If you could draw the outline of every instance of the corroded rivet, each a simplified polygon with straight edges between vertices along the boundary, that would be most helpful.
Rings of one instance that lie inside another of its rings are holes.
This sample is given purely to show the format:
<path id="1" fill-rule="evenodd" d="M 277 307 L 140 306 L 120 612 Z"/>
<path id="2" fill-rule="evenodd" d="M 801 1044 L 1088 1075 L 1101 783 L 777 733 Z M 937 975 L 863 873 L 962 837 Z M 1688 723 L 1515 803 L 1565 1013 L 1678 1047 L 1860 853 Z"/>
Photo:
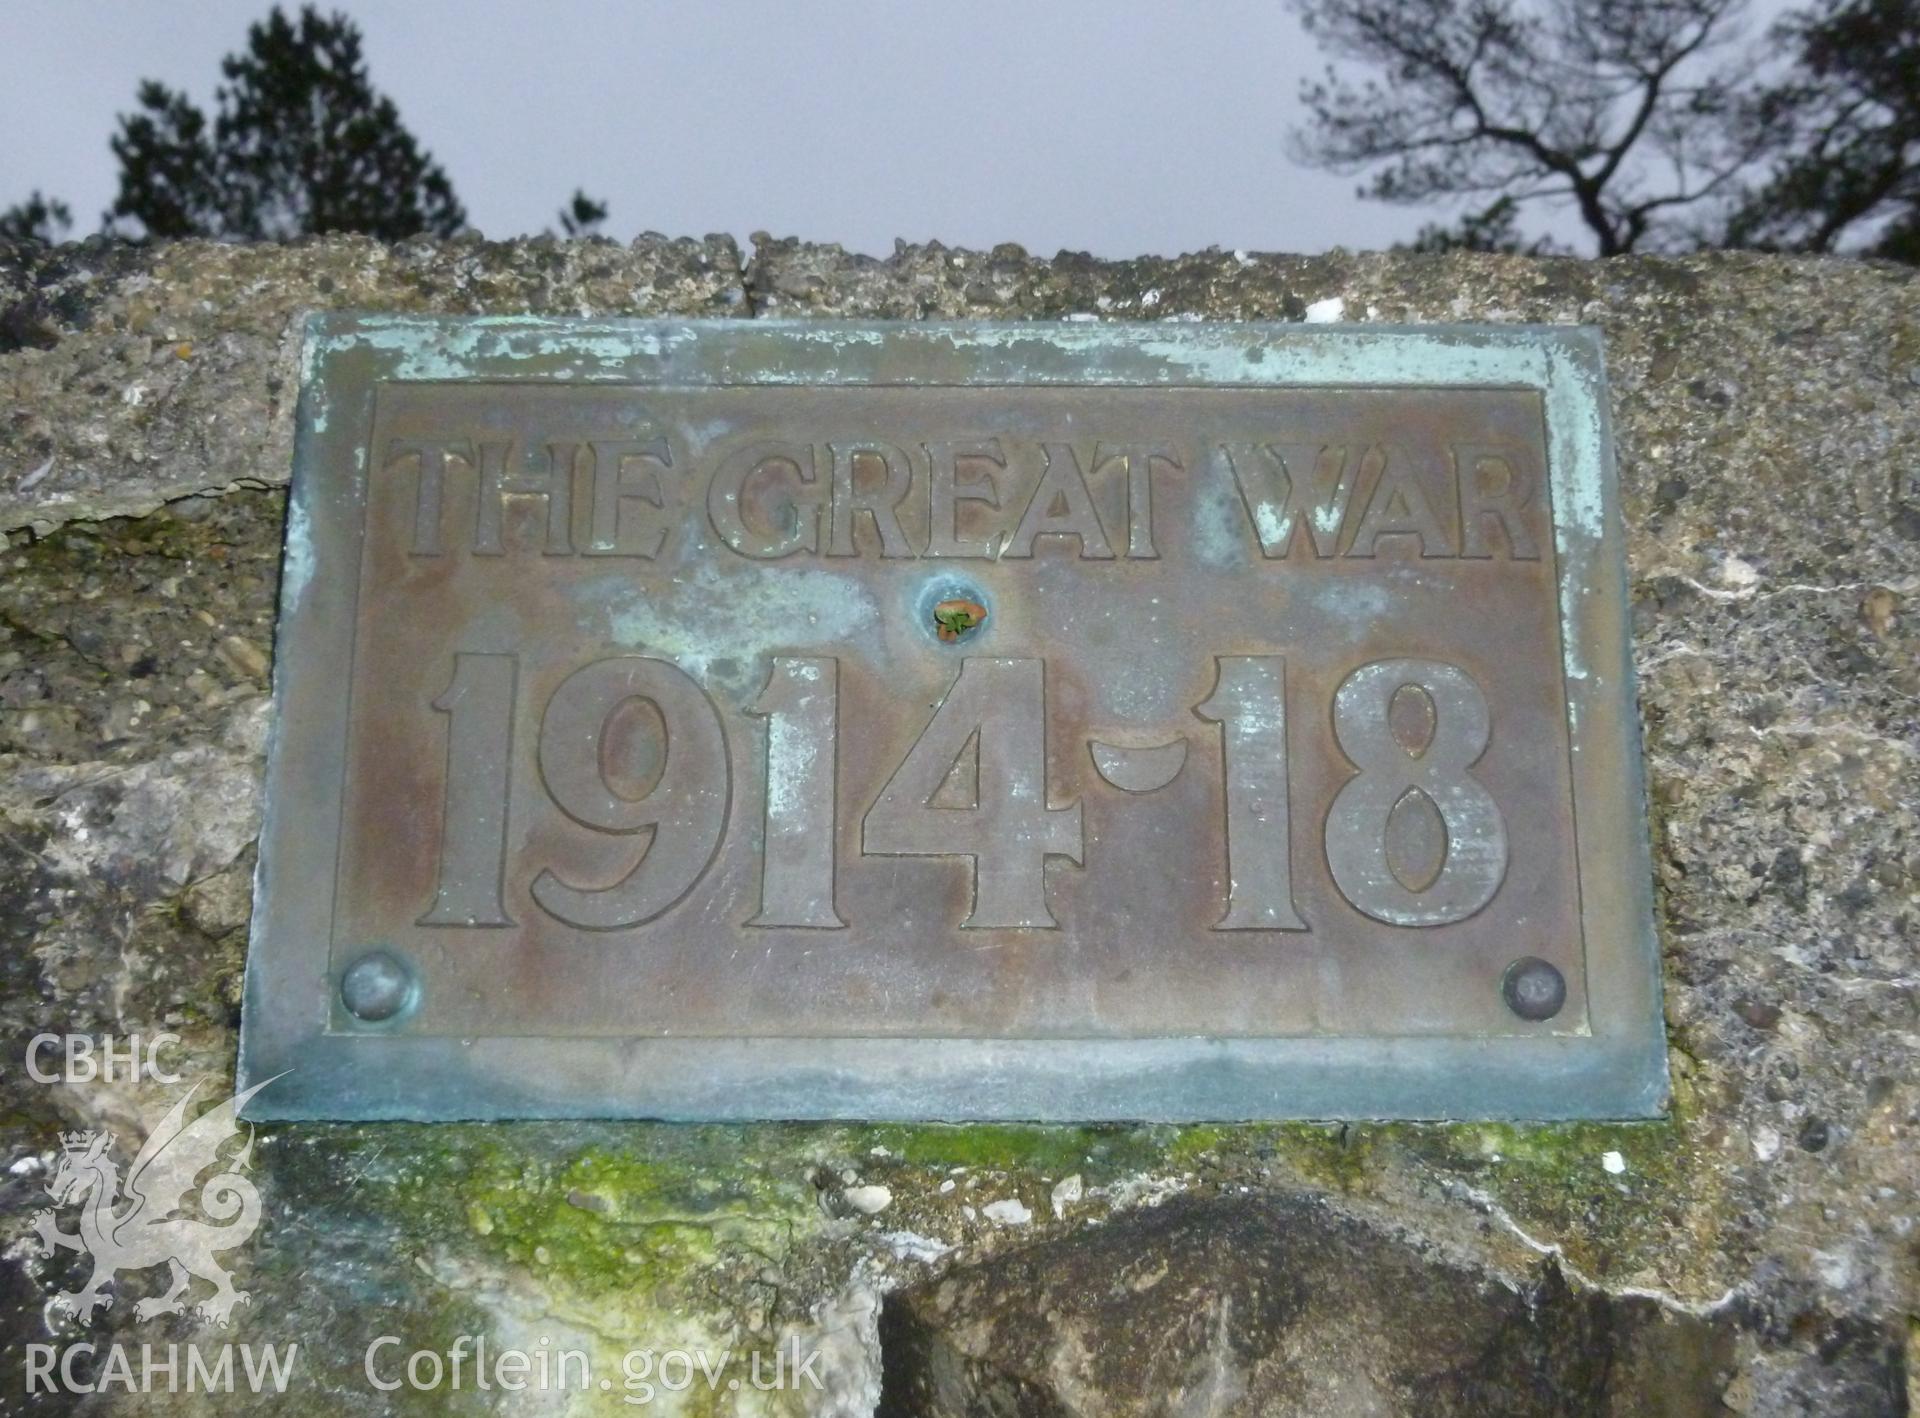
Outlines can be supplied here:
<path id="1" fill-rule="evenodd" d="M 979 601 L 962 597 L 954 597 L 937 602 L 932 612 L 937 637 L 944 642 L 952 642 L 969 634 L 986 620 L 988 611 Z"/>
<path id="2" fill-rule="evenodd" d="M 360 957 L 343 972 L 340 984 L 341 999 L 346 1009 L 357 1018 L 369 1022 L 382 1022 L 393 1018 L 404 1011 L 415 1001 L 417 986 L 411 971 L 399 958 L 386 950 L 376 950 Z"/>
<path id="3" fill-rule="evenodd" d="M 941 644 L 952 644 L 978 636 L 990 615 L 990 604 L 983 588 L 970 578 L 939 573 L 918 584 L 910 602 L 913 617 Z"/>
<path id="4" fill-rule="evenodd" d="M 1532 1021 L 1543 1021 L 1554 1017 L 1564 1005 L 1567 992 L 1565 978 L 1554 965 L 1536 957 L 1521 957 L 1508 966 L 1502 981 L 1502 991 L 1506 1004 L 1517 1016 Z"/>

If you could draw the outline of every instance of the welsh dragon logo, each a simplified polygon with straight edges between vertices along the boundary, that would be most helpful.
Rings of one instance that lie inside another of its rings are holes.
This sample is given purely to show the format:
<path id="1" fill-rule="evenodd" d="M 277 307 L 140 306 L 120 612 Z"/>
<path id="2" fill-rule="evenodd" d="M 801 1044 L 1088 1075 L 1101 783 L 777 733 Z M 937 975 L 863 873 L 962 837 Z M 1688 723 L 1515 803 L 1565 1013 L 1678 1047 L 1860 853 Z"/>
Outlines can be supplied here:
<path id="1" fill-rule="evenodd" d="M 201 1085 L 196 1082 L 162 1119 L 136 1155 L 124 1183 L 110 1152 L 115 1136 L 109 1131 L 65 1133 L 58 1168 L 46 1188 L 55 1203 L 34 1216 L 43 1257 L 62 1247 L 89 1255 L 95 1264 L 91 1278 L 79 1291 L 56 1293 L 53 1301 L 85 1324 L 96 1308 L 110 1308 L 113 1300 L 103 1289 L 120 1273 L 168 1264 L 171 1278 L 165 1294 L 136 1302 L 136 1319 L 181 1313 L 192 1278 L 200 1277 L 216 1288 L 194 1308 L 202 1318 L 225 1327 L 234 1305 L 249 1302 L 249 1293 L 234 1289 L 230 1275 L 214 1257 L 246 1242 L 260 1223 L 260 1202 L 255 1186 L 244 1174 L 251 1164 L 253 1137 L 223 1158 L 223 1146 L 239 1134 L 238 1112 L 271 1078 L 187 1120 L 185 1112 Z M 77 1233 L 59 1230 L 55 1209 L 70 1204 L 80 1205 Z M 198 1216 L 180 1214 L 197 1185 Z"/>

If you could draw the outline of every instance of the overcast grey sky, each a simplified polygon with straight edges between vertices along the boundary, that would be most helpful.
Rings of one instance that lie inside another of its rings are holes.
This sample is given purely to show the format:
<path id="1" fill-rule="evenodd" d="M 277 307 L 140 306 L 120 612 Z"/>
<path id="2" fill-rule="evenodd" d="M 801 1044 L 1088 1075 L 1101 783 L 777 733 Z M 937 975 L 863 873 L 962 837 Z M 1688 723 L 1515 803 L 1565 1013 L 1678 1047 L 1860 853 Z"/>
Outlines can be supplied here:
<path id="1" fill-rule="evenodd" d="M 898 237 L 980 247 L 1009 239 L 1046 255 L 1064 247 L 1114 257 L 1207 247 L 1315 251 L 1335 245 L 1378 247 L 1406 237 L 1432 215 L 1356 200 L 1353 181 L 1294 167 L 1284 153 L 1301 79 L 1322 62 L 1279 0 L 1215 0 L 1187 6 L 1131 0 L 963 0 L 959 3 L 641 3 L 593 0 L 340 0 L 364 31 L 372 77 L 451 176 L 475 226 L 494 237 L 544 229 L 577 184 L 612 205 L 608 234 L 772 231 L 884 254 Z M 93 230 L 115 191 L 108 139 L 143 76 L 185 89 L 210 108 L 221 55 L 238 48 L 270 0 L 0 0 L 0 207 L 38 188 L 72 205 L 78 235 Z"/>
<path id="2" fill-rule="evenodd" d="M 1273 250 L 1387 244 L 1419 225 L 1414 215 L 1353 200 L 1349 181 L 1294 169 L 1282 151 L 1301 76 L 1319 61 L 1279 3 L 1157 4 L 968 0 L 961 4 L 810 3 L 645 4 L 600 0 L 349 0 L 339 5 L 363 27 L 372 76 L 451 175 L 475 225 L 493 236 L 542 229 L 578 183 L 611 203 L 610 234 L 773 231 L 885 253 L 896 236 L 977 246 L 1011 239 L 1045 254 L 1064 247 L 1115 256 L 1221 245 Z M 210 104 L 220 58 L 269 7 L 265 0 L 0 0 L 0 206 L 36 187 L 67 199 L 85 231 L 111 201 L 115 176 L 107 141 L 141 77 L 155 77 Z"/>

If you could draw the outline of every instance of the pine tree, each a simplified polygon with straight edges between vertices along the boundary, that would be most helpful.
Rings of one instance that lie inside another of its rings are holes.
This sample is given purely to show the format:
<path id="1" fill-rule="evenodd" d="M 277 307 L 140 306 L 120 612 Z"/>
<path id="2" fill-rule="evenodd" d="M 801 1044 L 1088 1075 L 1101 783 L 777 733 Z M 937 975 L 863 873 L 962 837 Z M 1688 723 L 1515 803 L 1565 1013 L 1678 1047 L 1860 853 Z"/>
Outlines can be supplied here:
<path id="1" fill-rule="evenodd" d="M 1514 218 L 1539 204 L 1566 204 L 1588 229 L 1595 254 L 1607 256 L 1652 246 L 1693 247 L 1700 239 L 1690 215 L 1725 197 L 1778 144 L 1777 130 L 1758 124 L 1735 134 L 1729 120 L 1754 59 L 1733 47 L 1746 0 L 1292 0 L 1309 34 L 1344 67 L 1302 86 L 1310 123 L 1294 136 L 1294 151 L 1308 165 L 1367 177 L 1361 196 L 1406 205 L 1469 202 L 1478 210 L 1456 229 L 1429 227 L 1416 241 L 1424 248 L 1526 249 Z"/>
<path id="2" fill-rule="evenodd" d="M 419 234 L 454 235 L 467 219 L 448 178 L 402 124 L 395 104 L 372 88 L 357 27 L 343 15 L 324 16 L 309 5 L 293 20 L 276 6 L 266 20 L 250 27 L 246 51 L 226 57 L 213 122 L 183 94 L 150 80 L 140 86 L 137 112 L 124 117 L 111 146 L 121 165 L 120 188 L 108 221 L 117 232 L 164 239 L 195 235 L 238 240 L 273 240 L 314 233 L 353 232 L 395 241 Z"/>
<path id="3" fill-rule="evenodd" d="M 1728 222 L 1726 244 L 1817 252 L 1852 251 L 1920 265 L 1920 0 L 1826 0 L 1812 11 L 1790 15 L 1774 29 L 1775 42 L 1798 51 L 1799 62 L 1783 81 L 1767 88 L 1747 113 L 1754 128 L 1782 132 L 1787 156 L 1744 200 Z"/>
<path id="4" fill-rule="evenodd" d="M 577 188 L 569 203 L 558 215 L 563 232 L 567 237 L 576 239 L 596 235 L 610 212 L 607 204 L 588 197 L 582 188 Z"/>
<path id="5" fill-rule="evenodd" d="M 53 245 L 58 243 L 71 226 L 71 212 L 65 203 L 57 199 L 49 199 L 36 189 L 28 199 L 0 213 L 0 240 L 30 244 Z"/>

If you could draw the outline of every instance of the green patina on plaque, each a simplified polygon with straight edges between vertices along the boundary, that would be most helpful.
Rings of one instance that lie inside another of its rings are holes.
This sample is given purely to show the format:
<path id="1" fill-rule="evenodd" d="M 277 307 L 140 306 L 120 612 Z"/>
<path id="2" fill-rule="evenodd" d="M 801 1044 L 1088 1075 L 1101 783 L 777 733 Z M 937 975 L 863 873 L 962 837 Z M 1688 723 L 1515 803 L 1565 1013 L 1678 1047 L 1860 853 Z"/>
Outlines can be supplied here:
<path id="1" fill-rule="evenodd" d="M 243 1032 L 242 1085 L 287 1072 L 256 1113 L 351 1118 L 541 1116 L 1017 1118 L 1645 1117 L 1665 1108 L 1666 1078 L 1619 524 L 1598 336 L 1581 328 L 687 323 L 319 317 L 309 328 L 276 662 L 276 723 Z"/>

